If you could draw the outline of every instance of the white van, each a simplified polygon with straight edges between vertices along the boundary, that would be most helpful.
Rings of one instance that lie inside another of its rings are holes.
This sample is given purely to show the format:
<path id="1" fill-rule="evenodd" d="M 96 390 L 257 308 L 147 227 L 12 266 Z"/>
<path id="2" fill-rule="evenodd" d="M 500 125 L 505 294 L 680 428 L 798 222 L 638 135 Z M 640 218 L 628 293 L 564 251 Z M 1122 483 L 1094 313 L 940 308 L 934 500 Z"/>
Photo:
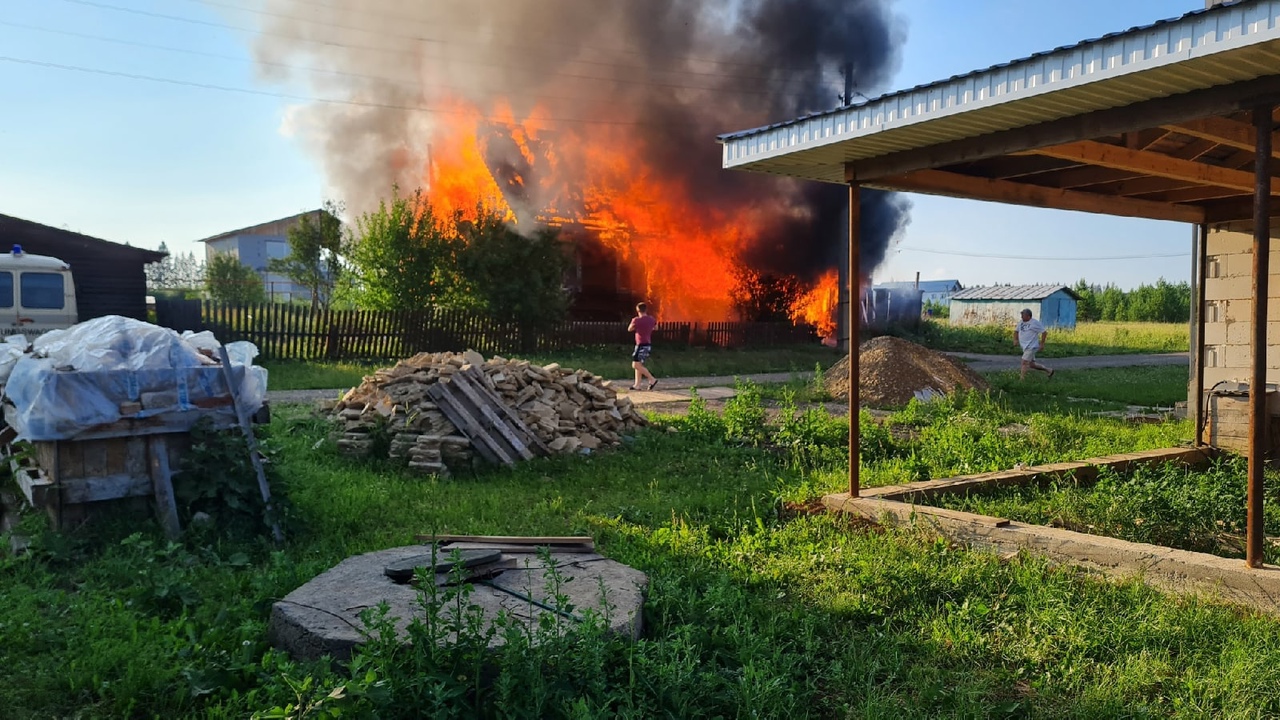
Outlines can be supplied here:
<path id="1" fill-rule="evenodd" d="M 0 336 L 22 334 L 32 339 L 47 331 L 72 327 L 78 320 L 75 289 L 70 266 L 58 258 L 24 253 L 20 245 L 14 245 L 11 253 L 0 253 Z"/>

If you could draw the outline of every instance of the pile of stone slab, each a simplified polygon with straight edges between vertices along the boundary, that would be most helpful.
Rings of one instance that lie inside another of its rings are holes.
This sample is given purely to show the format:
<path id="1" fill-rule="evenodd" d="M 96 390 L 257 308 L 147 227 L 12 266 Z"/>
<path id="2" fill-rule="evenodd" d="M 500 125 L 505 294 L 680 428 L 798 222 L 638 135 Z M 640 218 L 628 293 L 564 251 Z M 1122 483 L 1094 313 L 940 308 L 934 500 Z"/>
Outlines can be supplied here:
<path id="1" fill-rule="evenodd" d="M 430 396 L 432 385 L 449 382 L 457 374 L 479 379 L 488 390 L 515 415 L 550 453 L 567 454 L 619 445 L 624 435 L 647 423 L 626 397 L 619 397 L 606 380 L 586 371 L 565 369 L 556 364 L 540 366 L 524 361 L 494 357 L 488 360 L 474 351 L 462 353 L 422 353 L 366 377 L 363 383 L 346 394 L 332 410 L 340 425 L 336 443 L 343 454 L 364 457 L 387 447 L 390 458 L 406 461 L 411 469 L 428 474 L 448 475 L 450 467 L 457 469 L 469 466 L 476 451 L 471 442 Z"/>

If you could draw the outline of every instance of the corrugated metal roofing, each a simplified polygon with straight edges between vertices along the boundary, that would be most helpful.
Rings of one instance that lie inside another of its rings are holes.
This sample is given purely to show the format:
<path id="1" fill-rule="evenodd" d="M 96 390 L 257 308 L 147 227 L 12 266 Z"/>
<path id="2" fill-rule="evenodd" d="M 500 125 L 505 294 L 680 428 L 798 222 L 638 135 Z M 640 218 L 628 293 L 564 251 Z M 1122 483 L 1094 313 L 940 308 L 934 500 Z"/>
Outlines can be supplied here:
<path id="1" fill-rule="evenodd" d="M 1019 301 L 1023 300 L 1032 301 L 1042 300 L 1059 291 L 1066 291 L 1069 295 L 1078 300 L 1078 295 L 1067 285 L 1036 285 L 1002 286 L 972 288 L 961 291 L 952 296 L 951 300 L 973 300 L 977 301 L 1000 300 Z"/>
<path id="2" fill-rule="evenodd" d="M 1277 74 L 1280 69 L 1280 0 L 1242 0 L 1031 56 L 1002 65 L 883 96 L 869 101 L 764 127 L 721 136 L 724 167 L 844 183 L 844 163 L 1128 105 L 1139 102 Z"/>

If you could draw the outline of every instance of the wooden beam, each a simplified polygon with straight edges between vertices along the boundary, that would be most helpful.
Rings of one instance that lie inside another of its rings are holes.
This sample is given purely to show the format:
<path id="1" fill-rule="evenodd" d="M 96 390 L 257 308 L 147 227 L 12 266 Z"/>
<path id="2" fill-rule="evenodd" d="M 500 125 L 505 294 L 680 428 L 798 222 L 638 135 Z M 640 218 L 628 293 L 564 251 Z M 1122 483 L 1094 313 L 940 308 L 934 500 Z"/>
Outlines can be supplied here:
<path id="1" fill-rule="evenodd" d="M 1254 216 L 1254 203 L 1252 195 L 1229 199 L 1205 202 L 1201 205 L 1205 211 L 1207 222 L 1214 225 L 1251 220 Z M 1280 198 L 1272 196 L 1270 204 L 1270 213 L 1272 217 L 1280 217 Z"/>
<path id="2" fill-rule="evenodd" d="M 1164 204 L 1146 201 L 997 180 L 967 176 L 938 170 L 922 170 L 908 174 L 879 180 L 874 185 L 879 188 L 1048 208 L 1132 217 L 1195 223 L 1204 221 L 1204 213 L 1199 208 Z"/>
<path id="3" fill-rule="evenodd" d="M 946 169 L 963 173 L 999 179 L 1010 179 L 1057 171 L 1078 166 L 1079 164 L 1035 155 L 1019 156 L 1010 155 L 966 164 L 960 167 Z"/>
<path id="4" fill-rule="evenodd" d="M 1063 189 L 1073 189 L 1137 178 L 1144 177 L 1141 173 L 1118 171 L 1108 168 L 1102 168 L 1090 165 L 1083 165 L 1067 170 L 1063 170 L 1053 174 L 1045 174 L 1035 177 L 1036 184 Z"/>
<path id="5" fill-rule="evenodd" d="M 1245 195 L 1241 191 L 1232 189 L 1213 186 L 1201 186 L 1197 187 L 1144 195 L 1138 198 L 1149 201 L 1165 203 L 1184 203 L 1235 197 Z"/>
<path id="6" fill-rule="evenodd" d="M 1173 180 L 1161 177 L 1139 176 L 1131 179 L 1105 183 L 1100 183 L 1091 187 L 1090 192 L 1099 194 L 1121 196 L 1125 197 L 1193 188 L 1200 188 L 1205 186 L 1193 182 Z"/>
<path id="7" fill-rule="evenodd" d="M 1200 138 L 1195 138 L 1185 146 L 1167 154 L 1171 157 L 1188 160 L 1195 160 L 1219 146 L 1218 144 L 1211 140 Z"/>
<path id="8" fill-rule="evenodd" d="M 1169 130 L 1162 128 L 1152 128 L 1133 132 L 1123 133 L 1121 136 L 1125 146 L 1134 150 L 1145 150 L 1169 134 Z"/>
<path id="9" fill-rule="evenodd" d="M 894 153 L 857 162 L 853 166 L 855 178 L 866 181 L 903 174 L 916 170 L 940 167 L 1089 138 L 1104 137 L 1234 112 L 1264 96 L 1280 96 L 1280 74 L 1251 81 L 1231 84 L 1142 102 L 1118 108 L 1095 111 L 1029 126 Z"/>
<path id="10" fill-rule="evenodd" d="M 1167 126 L 1169 130 L 1253 153 L 1256 143 L 1256 132 L 1252 125 L 1222 117 L 1208 117 Z"/>
<path id="11" fill-rule="evenodd" d="M 1050 157 L 1077 161 L 1120 170 L 1139 172 L 1154 176 L 1252 192 L 1255 184 L 1253 174 L 1233 169 L 1204 164 L 1147 151 L 1137 151 L 1122 147 L 1091 141 L 1081 141 L 1067 144 L 1036 149 L 1034 153 Z M 1280 179 L 1272 179 L 1271 194 L 1280 194 Z"/>

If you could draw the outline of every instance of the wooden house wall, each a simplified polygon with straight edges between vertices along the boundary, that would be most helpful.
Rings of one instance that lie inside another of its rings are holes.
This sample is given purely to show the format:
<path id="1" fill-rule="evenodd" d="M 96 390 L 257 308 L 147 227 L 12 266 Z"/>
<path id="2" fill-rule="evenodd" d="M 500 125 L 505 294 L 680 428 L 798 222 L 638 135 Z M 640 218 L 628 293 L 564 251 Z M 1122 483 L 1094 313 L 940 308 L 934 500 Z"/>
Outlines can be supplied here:
<path id="1" fill-rule="evenodd" d="M 162 257 L 158 252 L 113 243 L 69 231 L 11 217 L 0 215 L 0 252 L 9 252 L 14 244 L 21 245 L 24 252 L 55 257 L 70 265 L 76 288 L 78 314 L 81 321 L 107 315 L 119 315 L 146 320 L 146 294 L 145 265 Z"/>

